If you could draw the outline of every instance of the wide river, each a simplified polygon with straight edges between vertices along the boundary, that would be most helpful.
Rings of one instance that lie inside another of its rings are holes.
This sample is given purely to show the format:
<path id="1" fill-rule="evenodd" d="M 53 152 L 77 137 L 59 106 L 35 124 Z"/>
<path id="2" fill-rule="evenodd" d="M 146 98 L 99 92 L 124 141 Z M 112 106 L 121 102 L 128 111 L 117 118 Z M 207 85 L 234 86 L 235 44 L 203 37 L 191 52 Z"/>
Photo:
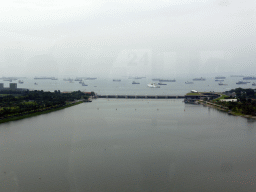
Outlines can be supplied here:
<path id="1" fill-rule="evenodd" d="M 74 192 L 97 191 L 163 191 L 174 192 L 187 191 L 191 192 L 206 191 L 237 191 L 242 192 L 255 191 L 256 185 L 256 142 L 255 138 L 256 126 L 255 121 L 239 117 L 231 116 L 225 113 L 200 105 L 186 105 L 180 100 L 115 100 L 99 99 L 89 103 L 85 103 L 59 111 L 13 122 L 4 123 L 0 125 L 0 191 L 44 192 L 69 191 Z"/>

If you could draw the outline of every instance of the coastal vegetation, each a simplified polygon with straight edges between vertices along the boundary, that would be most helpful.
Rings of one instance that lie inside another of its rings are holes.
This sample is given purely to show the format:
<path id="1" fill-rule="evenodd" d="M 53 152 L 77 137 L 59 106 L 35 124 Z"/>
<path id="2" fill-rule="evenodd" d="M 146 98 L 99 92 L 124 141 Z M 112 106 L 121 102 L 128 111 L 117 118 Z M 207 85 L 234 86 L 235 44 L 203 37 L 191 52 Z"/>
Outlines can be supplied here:
<path id="1" fill-rule="evenodd" d="M 225 109 L 230 113 L 236 115 L 244 115 L 255 116 L 256 114 L 256 97 L 254 89 L 250 89 L 236 88 L 238 89 L 233 89 L 229 91 L 226 91 L 224 95 L 223 95 L 217 99 L 216 99 L 209 101 L 212 105 L 213 104 L 220 106 Z M 221 101 L 221 99 L 237 99 L 237 102 L 227 101 Z"/>
<path id="2" fill-rule="evenodd" d="M 5 95 L 0 96 L 0 124 L 7 121 L 20 119 L 41 114 L 46 113 L 57 110 L 72 106 L 79 103 L 88 101 L 90 96 L 94 95 L 94 93 L 84 93 L 80 91 L 77 91 L 69 93 L 63 93 L 59 91 L 50 92 L 38 91 L 39 90 L 31 91 L 27 90 L 22 92 L 9 91 L 8 93 L 0 93 Z"/>

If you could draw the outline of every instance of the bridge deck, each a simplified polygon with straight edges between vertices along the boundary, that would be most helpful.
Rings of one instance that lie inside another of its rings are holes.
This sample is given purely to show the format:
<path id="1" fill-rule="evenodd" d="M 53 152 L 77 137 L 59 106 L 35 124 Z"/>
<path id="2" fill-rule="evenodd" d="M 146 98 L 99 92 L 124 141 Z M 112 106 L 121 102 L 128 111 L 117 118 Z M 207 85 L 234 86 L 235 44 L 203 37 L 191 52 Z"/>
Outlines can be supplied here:
<path id="1" fill-rule="evenodd" d="M 181 96 L 180 94 L 179 96 L 173 95 L 97 95 L 96 98 L 101 98 L 118 99 L 182 99 L 186 97 L 183 95 Z"/>

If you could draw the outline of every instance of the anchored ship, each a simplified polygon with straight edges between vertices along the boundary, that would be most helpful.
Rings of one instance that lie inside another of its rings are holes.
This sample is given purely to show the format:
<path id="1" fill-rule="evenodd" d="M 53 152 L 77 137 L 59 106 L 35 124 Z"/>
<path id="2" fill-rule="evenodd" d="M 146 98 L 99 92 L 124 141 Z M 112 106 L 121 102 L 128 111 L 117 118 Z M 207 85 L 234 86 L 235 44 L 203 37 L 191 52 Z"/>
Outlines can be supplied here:
<path id="1" fill-rule="evenodd" d="M 256 80 L 256 77 L 250 76 L 246 77 L 243 77 L 243 80 Z"/>
<path id="2" fill-rule="evenodd" d="M 227 77 L 222 76 L 219 76 L 215 77 L 215 79 L 225 79 Z"/>
<path id="3" fill-rule="evenodd" d="M 247 82 L 239 81 L 235 84 L 247 84 Z"/>
<path id="4" fill-rule="evenodd" d="M 173 80 L 167 79 L 159 79 L 159 82 L 176 82 L 176 80 L 174 78 Z"/>
<path id="5" fill-rule="evenodd" d="M 202 78 L 194 78 L 193 81 L 205 81 L 207 79 L 200 77 Z"/>

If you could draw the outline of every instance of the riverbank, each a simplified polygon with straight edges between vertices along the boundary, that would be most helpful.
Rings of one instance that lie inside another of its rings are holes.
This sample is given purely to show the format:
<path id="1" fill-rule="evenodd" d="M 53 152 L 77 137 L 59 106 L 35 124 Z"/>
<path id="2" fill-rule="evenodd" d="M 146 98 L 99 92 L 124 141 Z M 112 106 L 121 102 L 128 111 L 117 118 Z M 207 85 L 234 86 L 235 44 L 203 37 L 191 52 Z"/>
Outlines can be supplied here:
<path id="1" fill-rule="evenodd" d="M 235 112 L 232 111 L 228 109 L 228 107 L 223 106 L 215 104 L 215 103 L 205 101 L 201 100 L 199 100 L 199 103 L 203 104 L 205 106 L 211 107 L 217 109 L 221 111 L 226 112 L 230 115 L 238 116 L 246 118 L 249 118 L 256 119 L 256 116 L 250 115 L 246 115 L 241 113 Z"/>
<path id="2" fill-rule="evenodd" d="M 14 121 L 27 118 L 36 116 L 40 115 L 45 114 L 56 111 L 70 107 L 86 102 L 92 102 L 90 101 L 76 101 L 78 102 L 73 102 L 64 106 L 58 107 L 57 108 L 53 108 L 41 111 L 31 112 L 26 113 L 16 116 L 18 115 L 14 116 L 8 117 L 0 120 L 0 124 L 5 123 L 10 121 Z"/>

